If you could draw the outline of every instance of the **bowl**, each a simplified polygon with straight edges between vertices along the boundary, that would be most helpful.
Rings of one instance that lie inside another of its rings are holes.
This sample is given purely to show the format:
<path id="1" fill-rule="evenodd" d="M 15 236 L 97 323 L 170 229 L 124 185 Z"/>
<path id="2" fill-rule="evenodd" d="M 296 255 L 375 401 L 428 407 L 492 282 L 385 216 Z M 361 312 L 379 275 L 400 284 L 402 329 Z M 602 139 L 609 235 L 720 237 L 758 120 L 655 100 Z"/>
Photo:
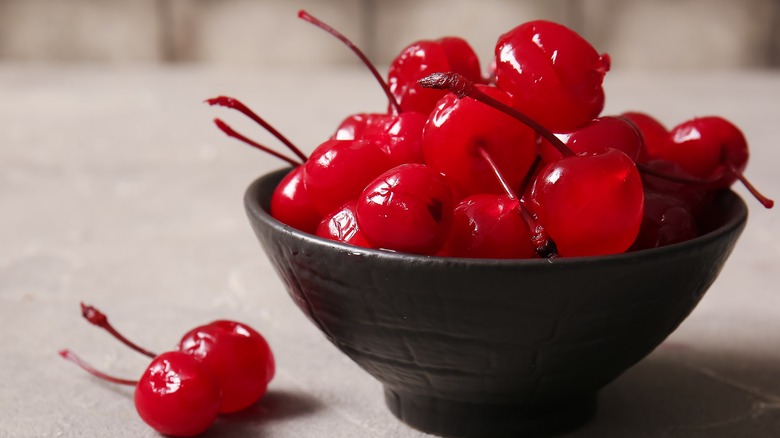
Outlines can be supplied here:
<path id="1" fill-rule="evenodd" d="M 706 233 L 692 240 L 660 248 L 610 256 L 520 260 L 465 259 L 413 255 L 355 247 L 316 237 L 282 224 L 268 214 L 272 192 L 289 168 L 261 176 L 246 189 L 245 207 L 254 232 L 296 305 L 324 334 L 330 342 L 383 384 L 386 404 L 395 417 L 417 429 L 442 436 L 534 436 L 561 433 L 584 424 L 595 414 L 598 391 L 651 352 L 689 315 L 721 271 L 747 221 L 747 209 L 742 199 L 729 190 L 718 194 Z"/>

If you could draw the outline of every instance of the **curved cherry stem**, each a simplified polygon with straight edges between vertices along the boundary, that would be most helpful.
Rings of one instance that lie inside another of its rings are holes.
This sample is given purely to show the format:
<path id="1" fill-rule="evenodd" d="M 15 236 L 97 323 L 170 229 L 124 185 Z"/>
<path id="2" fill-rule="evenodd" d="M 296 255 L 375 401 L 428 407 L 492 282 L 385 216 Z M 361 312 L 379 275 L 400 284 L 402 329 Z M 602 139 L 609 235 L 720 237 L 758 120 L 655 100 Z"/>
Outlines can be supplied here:
<path id="1" fill-rule="evenodd" d="M 280 141 L 302 161 L 305 162 L 308 158 L 305 154 L 283 135 L 270 124 L 259 116 L 239 100 L 228 96 L 216 96 L 218 97 L 206 99 L 205 102 L 212 106 L 217 105 L 236 110 L 248 117 L 260 125 Z"/>
<path id="2" fill-rule="evenodd" d="M 512 200 L 517 202 L 517 208 L 521 216 L 531 232 L 534 249 L 541 257 L 548 258 L 553 258 L 557 257 L 557 249 L 554 243 L 538 220 L 534 217 L 522 203 L 520 199 L 510 185 L 487 150 L 483 147 L 477 147 L 479 153 L 486 161 L 499 181 L 508 197 Z"/>
<path id="3" fill-rule="evenodd" d="M 733 168 L 733 166 L 729 166 L 728 170 L 734 174 L 737 178 L 745 187 L 765 208 L 770 209 L 774 207 L 774 201 L 761 193 L 744 177 L 742 173 Z"/>
<path id="4" fill-rule="evenodd" d="M 158 355 L 137 345 L 125 337 L 120 333 L 110 324 L 106 315 L 102 312 L 93 306 L 81 303 L 82 316 L 94 325 L 104 329 L 117 339 L 132 349 L 146 356 L 153 358 Z"/>
<path id="5" fill-rule="evenodd" d="M 400 105 L 391 91 L 387 83 L 371 61 L 368 58 L 355 44 L 342 34 L 330 26 L 318 19 L 314 17 L 304 10 L 298 11 L 298 17 L 314 25 L 327 32 L 338 39 L 354 52 L 363 63 L 370 71 L 379 83 L 387 97 L 390 105 L 393 108 L 394 116 L 402 112 Z"/>
<path id="6" fill-rule="evenodd" d="M 575 153 L 569 148 L 552 132 L 534 120 L 522 113 L 498 100 L 493 98 L 479 90 L 472 81 L 457 73 L 451 72 L 444 73 L 434 73 L 426 77 L 419 80 L 418 83 L 421 87 L 428 88 L 448 90 L 452 92 L 460 99 L 467 97 L 474 99 L 488 105 L 509 115 L 527 125 L 547 140 L 565 157 L 575 156 Z"/>
<path id="7" fill-rule="evenodd" d="M 286 156 L 268 147 L 258 143 L 237 132 L 223 121 L 215 117 L 214 122 L 219 129 L 229 136 L 237 139 L 249 145 L 269 154 L 282 160 L 290 164 L 294 167 L 300 166 L 302 163 Z"/>
<path id="8" fill-rule="evenodd" d="M 134 380 L 119 378 L 105 373 L 96 369 L 76 355 L 68 349 L 63 349 L 58 352 L 60 356 L 69 361 L 74 363 L 81 368 L 94 376 L 107 381 L 118 384 L 134 386 L 137 385 L 138 381 Z"/>

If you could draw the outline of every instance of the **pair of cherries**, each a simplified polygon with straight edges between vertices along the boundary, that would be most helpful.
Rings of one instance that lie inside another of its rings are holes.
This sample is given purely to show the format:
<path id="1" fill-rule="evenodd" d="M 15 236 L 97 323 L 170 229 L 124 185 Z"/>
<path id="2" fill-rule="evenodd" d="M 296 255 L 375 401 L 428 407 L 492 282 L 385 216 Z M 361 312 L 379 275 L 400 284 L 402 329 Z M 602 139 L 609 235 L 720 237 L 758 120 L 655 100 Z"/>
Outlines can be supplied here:
<path id="1" fill-rule="evenodd" d="M 195 436 L 205 431 L 215 420 L 219 414 L 237 412 L 254 404 L 265 394 L 267 387 L 275 372 L 274 357 L 264 337 L 247 325 L 234 321 L 220 320 L 194 328 L 183 336 L 175 350 L 157 355 L 136 345 L 116 331 L 102 312 L 92 306 L 82 304 L 82 315 L 91 323 L 106 330 L 129 347 L 153 359 L 138 381 L 113 377 L 94 369 L 69 350 L 60 351 L 61 356 L 77 364 L 94 375 L 111 382 L 135 386 L 134 401 L 138 414 L 146 423 L 161 434 L 172 436 Z"/>
<path id="2" fill-rule="evenodd" d="M 333 29 L 302 11 L 298 16 L 330 32 L 354 50 L 379 80 L 389 99 L 388 112 L 356 114 L 346 118 L 331 136 L 307 157 L 237 100 L 220 96 L 207 102 L 240 110 L 271 131 L 294 152 L 298 159 L 286 159 L 295 167 L 278 185 L 270 206 L 271 214 L 282 222 L 306 232 L 354 245 L 412 253 L 459 257 L 534 257 L 604 255 L 674 243 L 697 235 L 692 211 L 705 209 L 706 194 L 729 186 L 736 178 L 751 187 L 742 176 L 747 159 L 747 145 L 736 127 L 721 118 L 694 119 L 700 141 L 656 140 L 670 135 L 648 122 L 649 116 L 635 113 L 612 117 L 598 117 L 604 105 L 602 81 L 611 64 L 608 56 L 598 54 L 589 43 L 568 28 L 548 21 L 534 21 L 518 26 L 500 37 L 488 77 L 482 77 L 475 53 L 464 40 L 453 37 L 410 44 L 391 64 L 386 83 L 355 45 Z M 236 133 L 220 120 L 215 122 L 227 134 L 265 150 L 271 150 Z M 754 191 L 767 208 L 772 202 Z M 688 205 L 696 198 L 702 205 Z M 682 183 L 690 189 L 677 190 Z"/>

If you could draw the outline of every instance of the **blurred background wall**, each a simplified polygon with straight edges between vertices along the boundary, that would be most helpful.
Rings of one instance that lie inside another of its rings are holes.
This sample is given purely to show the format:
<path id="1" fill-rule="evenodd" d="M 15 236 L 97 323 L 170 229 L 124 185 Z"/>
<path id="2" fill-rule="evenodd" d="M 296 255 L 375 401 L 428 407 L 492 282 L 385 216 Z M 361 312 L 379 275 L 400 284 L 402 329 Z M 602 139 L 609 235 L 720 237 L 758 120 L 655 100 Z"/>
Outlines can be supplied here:
<path id="1" fill-rule="evenodd" d="M 523 21 L 539 18 L 555 20 L 576 29 L 600 51 L 612 55 L 614 69 L 763 69 L 780 67 L 780 0 L 457 0 L 331 0 L 327 1 L 247 0 L 0 0 L 0 61 L 79 63 L 197 63 L 239 65 L 251 64 L 309 66 L 357 62 L 349 51 L 319 30 L 296 18 L 297 9 L 305 9 L 348 35 L 379 64 L 387 64 L 403 47 L 417 39 L 456 35 L 466 38 L 484 60 L 489 59 L 498 36 Z"/>

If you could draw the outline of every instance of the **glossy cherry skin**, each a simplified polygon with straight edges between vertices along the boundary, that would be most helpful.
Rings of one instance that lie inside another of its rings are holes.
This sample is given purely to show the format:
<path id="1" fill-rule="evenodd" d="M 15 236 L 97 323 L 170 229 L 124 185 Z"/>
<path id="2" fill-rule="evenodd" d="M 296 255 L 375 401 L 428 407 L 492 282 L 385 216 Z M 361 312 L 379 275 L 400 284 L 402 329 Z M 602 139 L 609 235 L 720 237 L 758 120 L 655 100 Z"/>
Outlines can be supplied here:
<path id="1" fill-rule="evenodd" d="M 639 156 L 643 141 L 640 131 L 631 123 L 619 117 L 605 116 L 593 120 L 577 130 L 565 136 L 565 144 L 574 154 L 585 153 L 602 153 L 610 149 L 619 149 L 635 161 Z M 547 141 L 542 141 L 540 145 L 540 152 L 544 162 L 549 163 L 562 158 L 562 154 Z"/>
<path id="2" fill-rule="evenodd" d="M 637 161 L 644 163 L 650 160 L 650 157 L 657 155 L 656 150 L 666 148 L 669 141 L 670 141 L 668 129 L 659 121 L 653 117 L 645 113 L 633 111 L 622 113 L 620 117 L 632 123 L 638 129 L 642 136 L 643 141 L 641 150 Z"/>
<path id="3" fill-rule="evenodd" d="M 416 254 L 434 254 L 440 249 L 450 230 L 454 205 L 452 190 L 443 176 L 428 166 L 414 163 L 409 163 L 396 167 L 379 176 L 367 186 L 358 198 L 356 210 L 358 223 L 363 234 L 372 247 Z"/>
<path id="4" fill-rule="evenodd" d="M 272 196 L 270 208 L 271 213 L 274 218 L 285 224 L 302 231 L 313 234 L 321 220 L 321 216 L 315 208 L 314 204 L 303 182 L 303 167 L 299 166 L 294 168 L 284 177 L 276 188 Z"/>
<path id="5" fill-rule="evenodd" d="M 366 113 L 356 114 L 348 117 L 341 123 L 333 137 L 340 140 L 350 140 L 359 139 L 373 141 L 377 143 L 381 150 L 387 154 L 393 166 L 408 163 L 422 163 L 423 159 L 421 145 L 423 129 L 427 120 L 427 114 L 409 111 L 397 115 L 376 113 Z"/>
<path id="6" fill-rule="evenodd" d="M 262 336 L 249 326 L 237 322 L 220 320 L 193 329 L 183 336 L 179 344 L 179 350 L 198 359 L 214 375 L 222 394 L 222 402 L 219 409 L 220 413 L 236 412 L 254 404 L 265 394 L 268 383 L 273 377 L 275 372 L 275 363 L 270 347 Z"/>
<path id="7" fill-rule="evenodd" d="M 458 203 L 454 210 L 452 230 L 441 255 L 454 257 L 509 259 L 514 258 L 531 258 L 535 256 L 535 252 L 531 242 L 531 234 L 518 209 L 520 201 L 503 194 L 476 194 L 463 199 Z"/>
<path id="8" fill-rule="evenodd" d="M 591 256 L 624 253 L 636 239 L 642 220 L 644 200 L 643 188 L 640 175 L 633 161 L 621 151 L 612 149 L 602 154 L 582 155 L 567 157 L 545 166 L 538 175 L 532 187 L 528 204 L 555 243 L 560 256 Z"/>
<path id="9" fill-rule="evenodd" d="M 495 52 L 496 60 L 496 85 L 516 97 L 516 108 L 554 132 L 571 132 L 598 116 L 604 105 L 603 79 L 610 66 L 609 56 L 599 55 L 592 46 L 575 32 L 559 24 L 542 20 L 537 20 L 522 24 L 499 37 Z"/>
<path id="10" fill-rule="evenodd" d="M 642 224 L 638 235 L 630 250 L 636 250 L 660 247 L 689 240 L 697 236 L 697 225 L 691 210 L 683 201 L 671 195 L 645 191 L 645 203 Z"/>
<path id="11" fill-rule="evenodd" d="M 426 40 L 418 41 L 406 47 L 391 63 L 388 74 L 388 84 L 392 93 L 400 105 L 402 112 L 412 111 L 427 114 L 434 108 L 438 100 L 445 95 L 447 91 L 426 89 L 421 87 L 417 84 L 418 80 L 432 73 L 439 72 L 457 72 L 477 83 L 482 81 L 479 60 L 475 52 L 465 40 L 455 37 L 446 37 L 436 40 Z"/>
<path id="12" fill-rule="evenodd" d="M 518 190 L 537 155 L 536 134 L 532 129 L 498 110 L 471 99 L 459 99 L 451 93 L 443 97 L 431 114 L 423 133 L 422 149 L 425 163 L 446 176 L 460 198 L 476 193 L 504 193 L 503 187 L 496 178 L 493 169 L 480 153 L 481 147 L 493 158 L 507 182 L 514 190 Z M 508 94 L 494 87 L 476 85 L 480 90 L 510 106 L 513 99 Z"/>
<path id="13" fill-rule="evenodd" d="M 346 243 L 362 247 L 370 248 L 371 246 L 365 238 L 360 230 L 356 216 L 356 201 L 350 201 L 326 216 L 319 225 L 316 231 L 317 236 L 340 242 Z"/>
<path id="14" fill-rule="evenodd" d="M 390 159 L 376 142 L 365 140 L 336 140 L 332 139 L 324 142 L 314 150 L 304 165 L 304 184 L 317 212 L 323 217 L 350 200 L 355 200 L 368 183 L 380 174 L 393 167 Z"/>
<path id="15" fill-rule="evenodd" d="M 684 170 L 696 178 L 707 179 L 722 173 L 723 177 L 711 186 L 718 188 L 730 186 L 745 169 L 749 155 L 747 142 L 742 132 L 737 127 L 727 120 L 717 116 L 710 116 L 689 120 L 673 128 L 670 133 L 671 141 L 662 147 L 656 149 L 651 158 L 662 159 L 675 162 Z"/>
<path id="16" fill-rule="evenodd" d="M 137 384 L 134 395 L 135 406 L 141 418 L 150 426 L 163 435 L 186 437 L 198 435 L 204 432 L 216 419 L 221 403 L 221 391 L 214 376 L 198 359 L 191 355 L 176 351 L 161 354 L 153 360 Z"/>

